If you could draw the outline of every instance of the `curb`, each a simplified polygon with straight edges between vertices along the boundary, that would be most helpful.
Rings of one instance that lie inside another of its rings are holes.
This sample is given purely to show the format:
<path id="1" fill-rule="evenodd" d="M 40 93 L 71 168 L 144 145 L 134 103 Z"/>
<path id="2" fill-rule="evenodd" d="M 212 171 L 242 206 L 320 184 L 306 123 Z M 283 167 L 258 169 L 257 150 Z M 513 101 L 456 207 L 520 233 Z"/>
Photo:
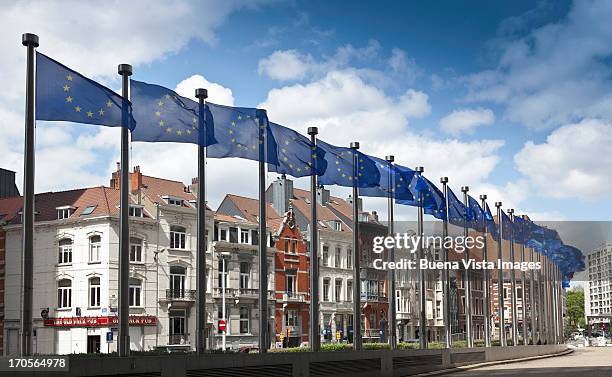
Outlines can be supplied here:
<path id="1" fill-rule="evenodd" d="M 574 352 L 574 349 L 568 349 L 558 353 L 552 354 L 533 356 L 515 359 L 501 360 L 486 362 L 455 367 L 429 372 L 412 375 L 412 376 L 417 377 L 435 376 L 444 375 L 451 373 L 457 372 L 461 372 L 481 367 L 488 366 L 507 364 L 515 363 L 525 361 L 535 360 L 566 355 Z"/>

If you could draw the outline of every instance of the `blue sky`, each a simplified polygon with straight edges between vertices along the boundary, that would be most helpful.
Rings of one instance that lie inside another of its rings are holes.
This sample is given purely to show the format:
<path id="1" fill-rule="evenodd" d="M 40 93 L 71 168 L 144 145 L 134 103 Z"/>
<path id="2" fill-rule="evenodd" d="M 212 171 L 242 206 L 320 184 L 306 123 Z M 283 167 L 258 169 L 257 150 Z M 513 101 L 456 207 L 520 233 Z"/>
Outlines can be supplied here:
<path id="1" fill-rule="evenodd" d="M 307 126 L 319 125 L 321 139 L 340 145 L 359 139 L 365 152 L 381 157 L 392 152 L 403 166 L 425 165 L 427 176 L 436 183 L 441 175 L 449 175 L 453 189 L 469 184 L 475 197 L 482 192 L 540 220 L 608 220 L 607 210 L 612 209 L 608 174 L 612 168 L 612 107 L 610 73 L 612 5 L 600 1 L 424 2 L 329 2 L 319 1 L 203 2 L 171 1 L 154 3 L 135 1 L 123 14 L 116 1 L 102 7 L 76 2 L 4 5 L 0 12 L 12 19 L 1 42 L 7 49 L 6 67 L 23 65 L 23 50 L 18 43 L 20 32 L 33 31 L 41 34 L 41 51 L 117 89 L 116 63 L 127 62 L 134 64 L 135 79 L 160 84 L 190 96 L 196 86 L 209 86 L 211 102 L 266 107 L 271 120 L 304 132 Z M 39 161 L 38 191 L 58 190 L 87 185 L 105 185 L 118 157 L 117 131 L 72 125 L 38 124 Z M 132 145 L 133 160 L 144 173 L 187 181 L 196 174 L 194 148 L 178 145 Z M 14 90 L 0 96 L 0 111 L 4 116 L 0 128 L 7 135 L 0 147 L 5 159 L 0 166 L 21 172 L 21 130 L 14 123 L 22 124 L 22 70 L 11 68 L 1 74 Z M 214 206 L 226 192 L 255 196 L 257 187 L 254 165 L 238 161 L 209 161 L 208 183 L 210 201 Z M 365 204 L 384 213 L 384 201 L 372 200 Z M 399 216 L 413 217 L 411 209 L 400 209 Z M 307 188 L 307 180 L 299 180 L 297 184 Z M 341 196 L 348 193 L 339 188 L 336 193 Z"/>

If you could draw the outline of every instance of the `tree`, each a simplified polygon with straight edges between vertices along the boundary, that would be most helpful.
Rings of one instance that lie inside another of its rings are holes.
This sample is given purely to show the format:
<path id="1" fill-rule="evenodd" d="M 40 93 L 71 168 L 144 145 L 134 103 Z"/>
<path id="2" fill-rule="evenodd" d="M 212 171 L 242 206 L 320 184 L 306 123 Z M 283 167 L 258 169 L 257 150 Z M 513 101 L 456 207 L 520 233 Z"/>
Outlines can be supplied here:
<path id="1" fill-rule="evenodd" d="M 582 288 L 575 288 L 566 292 L 566 300 L 568 323 L 569 327 L 573 329 L 580 327 L 584 328 L 585 324 L 584 299 L 584 292 Z"/>

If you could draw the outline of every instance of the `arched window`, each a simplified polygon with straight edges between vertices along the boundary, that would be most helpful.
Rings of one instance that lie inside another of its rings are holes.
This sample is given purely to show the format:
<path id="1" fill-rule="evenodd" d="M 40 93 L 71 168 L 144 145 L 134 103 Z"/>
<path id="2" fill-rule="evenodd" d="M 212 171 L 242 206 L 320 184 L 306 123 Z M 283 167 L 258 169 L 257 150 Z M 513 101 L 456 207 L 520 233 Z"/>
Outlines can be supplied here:
<path id="1" fill-rule="evenodd" d="M 186 271 L 185 267 L 179 266 L 170 266 L 170 292 L 173 298 L 185 298 L 185 285 Z"/>
<path id="2" fill-rule="evenodd" d="M 71 280 L 67 279 L 63 279 L 58 281 L 58 308 L 70 308 L 71 306 L 72 288 L 72 284 Z"/>
<path id="3" fill-rule="evenodd" d="M 99 262 L 100 260 L 101 239 L 101 235 L 94 235 L 89 238 L 89 262 Z"/>
<path id="4" fill-rule="evenodd" d="M 72 263 L 72 252 L 73 242 L 71 239 L 65 238 L 59 241 L 59 254 L 58 263 L 61 264 L 68 264 Z"/>
<path id="5" fill-rule="evenodd" d="M 89 279 L 89 307 L 100 307 L 100 278 L 98 277 L 93 277 Z"/>
<path id="6" fill-rule="evenodd" d="M 129 278 L 129 307 L 142 307 L 142 281 L 138 279 L 134 278 Z"/>
<path id="7" fill-rule="evenodd" d="M 140 238 L 132 237 L 130 239 L 130 262 L 143 262 L 143 258 L 142 247 L 143 242 Z"/>
<path id="8" fill-rule="evenodd" d="M 170 226 L 170 248 L 175 249 L 186 249 L 186 228 L 179 226 Z"/>

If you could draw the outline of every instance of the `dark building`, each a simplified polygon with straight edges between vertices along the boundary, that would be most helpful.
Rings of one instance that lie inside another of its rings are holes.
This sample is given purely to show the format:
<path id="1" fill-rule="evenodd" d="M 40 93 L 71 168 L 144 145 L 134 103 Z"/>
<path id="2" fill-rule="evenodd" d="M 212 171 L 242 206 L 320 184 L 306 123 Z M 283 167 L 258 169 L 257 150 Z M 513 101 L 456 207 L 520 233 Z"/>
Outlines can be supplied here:
<path id="1" fill-rule="evenodd" d="M 15 182 L 15 173 L 16 172 L 0 168 L 0 198 L 5 198 L 16 197 L 20 196 L 18 189 Z"/>

